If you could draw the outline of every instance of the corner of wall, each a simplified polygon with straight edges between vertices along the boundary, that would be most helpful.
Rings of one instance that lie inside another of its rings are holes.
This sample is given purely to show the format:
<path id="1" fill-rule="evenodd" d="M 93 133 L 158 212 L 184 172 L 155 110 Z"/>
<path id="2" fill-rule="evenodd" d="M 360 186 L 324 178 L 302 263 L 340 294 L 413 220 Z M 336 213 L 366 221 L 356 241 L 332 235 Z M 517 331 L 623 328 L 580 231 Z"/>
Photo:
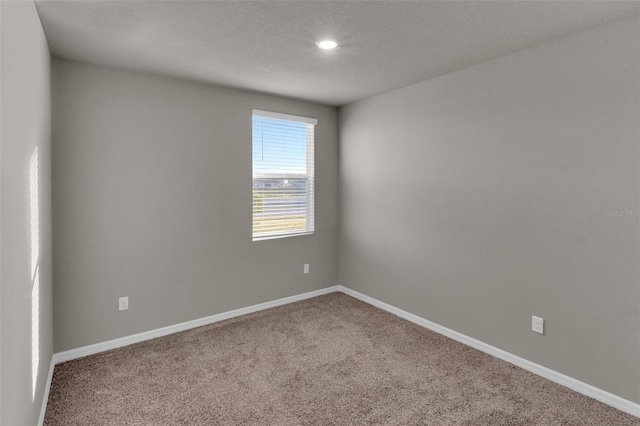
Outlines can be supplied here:
<path id="1" fill-rule="evenodd" d="M 0 378 L 0 424 L 37 424 L 45 405 L 53 352 L 52 302 L 51 205 L 51 80 L 50 72 L 51 54 L 34 2 L 1 2 L 0 11 L 1 50 L 0 93 L 1 148 L 0 167 L 0 293 Z"/>

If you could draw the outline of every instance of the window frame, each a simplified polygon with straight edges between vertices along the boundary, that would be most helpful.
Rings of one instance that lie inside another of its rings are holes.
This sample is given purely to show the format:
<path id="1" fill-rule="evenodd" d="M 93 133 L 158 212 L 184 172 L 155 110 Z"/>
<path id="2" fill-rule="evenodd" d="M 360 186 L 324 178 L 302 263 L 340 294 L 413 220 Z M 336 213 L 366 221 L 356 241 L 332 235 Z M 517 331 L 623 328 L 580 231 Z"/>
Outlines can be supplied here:
<path id="1" fill-rule="evenodd" d="M 300 236 L 305 235 L 310 235 L 315 234 L 315 130 L 318 120 L 314 118 L 257 109 L 253 109 L 251 118 L 252 146 L 252 241 L 260 241 Z M 305 139 L 306 147 L 306 173 L 302 175 L 293 171 L 274 173 L 256 172 L 254 166 L 254 120 L 256 116 L 266 118 L 270 118 L 300 123 L 304 123 L 307 125 Z M 305 216 L 306 226 L 304 230 L 299 230 L 275 231 L 256 235 L 255 228 L 255 209 L 254 182 L 257 176 L 264 179 L 270 178 L 277 179 L 300 179 L 303 175 L 306 182 L 305 195 L 306 205 Z M 311 130 L 311 138 L 309 133 Z"/>

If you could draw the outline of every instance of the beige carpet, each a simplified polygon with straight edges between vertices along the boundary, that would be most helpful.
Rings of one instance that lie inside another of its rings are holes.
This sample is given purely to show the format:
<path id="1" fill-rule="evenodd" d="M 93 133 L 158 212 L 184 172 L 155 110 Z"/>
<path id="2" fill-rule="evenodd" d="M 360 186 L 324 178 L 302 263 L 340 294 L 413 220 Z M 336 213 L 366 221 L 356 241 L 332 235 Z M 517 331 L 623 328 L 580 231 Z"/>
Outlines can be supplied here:
<path id="1" fill-rule="evenodd" d="M 425 329 L 340 293 L 334 293 L 72 361 L 56 366 L 45 421 L 49 425 L 338 425 L 361 424 L 407 425 L 616 425 L 640 425 L 640 420 L 497 359 Z"/>

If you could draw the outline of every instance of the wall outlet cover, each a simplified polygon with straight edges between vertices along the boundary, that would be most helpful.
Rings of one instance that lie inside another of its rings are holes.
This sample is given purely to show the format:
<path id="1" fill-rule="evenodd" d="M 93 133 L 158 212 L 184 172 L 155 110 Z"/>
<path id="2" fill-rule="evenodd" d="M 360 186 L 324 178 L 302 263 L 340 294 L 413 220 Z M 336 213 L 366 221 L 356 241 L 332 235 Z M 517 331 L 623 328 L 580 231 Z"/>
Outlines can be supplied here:
<path id="1" fill-rule="evenodd" d="M 544 334 L 544 319 L 540 317 L 532 316 L 532 331 L 533 331 L 540 334 Z"/>
<path id="2" fill-rule="evenodd" d="M 128 309 L 128 301 L 129 303 L 128 297 L 120 297 L 119 300 L 119 311 L 129 310 Z"/>

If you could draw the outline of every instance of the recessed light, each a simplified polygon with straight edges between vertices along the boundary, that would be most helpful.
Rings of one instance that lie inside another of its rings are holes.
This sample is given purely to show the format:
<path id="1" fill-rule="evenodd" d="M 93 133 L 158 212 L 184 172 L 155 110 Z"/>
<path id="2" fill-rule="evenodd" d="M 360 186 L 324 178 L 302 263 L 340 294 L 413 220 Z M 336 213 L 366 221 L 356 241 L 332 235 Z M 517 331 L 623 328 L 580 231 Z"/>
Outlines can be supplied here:
<path id="1" fill-rule="evenodd" d="M 337 43 L 336 41 L 328 39 L 324 40 L 316 41 L 316 45 L 320 48 L 326 50 L 330 50 L 336 48 L 338 44 Z"/>

